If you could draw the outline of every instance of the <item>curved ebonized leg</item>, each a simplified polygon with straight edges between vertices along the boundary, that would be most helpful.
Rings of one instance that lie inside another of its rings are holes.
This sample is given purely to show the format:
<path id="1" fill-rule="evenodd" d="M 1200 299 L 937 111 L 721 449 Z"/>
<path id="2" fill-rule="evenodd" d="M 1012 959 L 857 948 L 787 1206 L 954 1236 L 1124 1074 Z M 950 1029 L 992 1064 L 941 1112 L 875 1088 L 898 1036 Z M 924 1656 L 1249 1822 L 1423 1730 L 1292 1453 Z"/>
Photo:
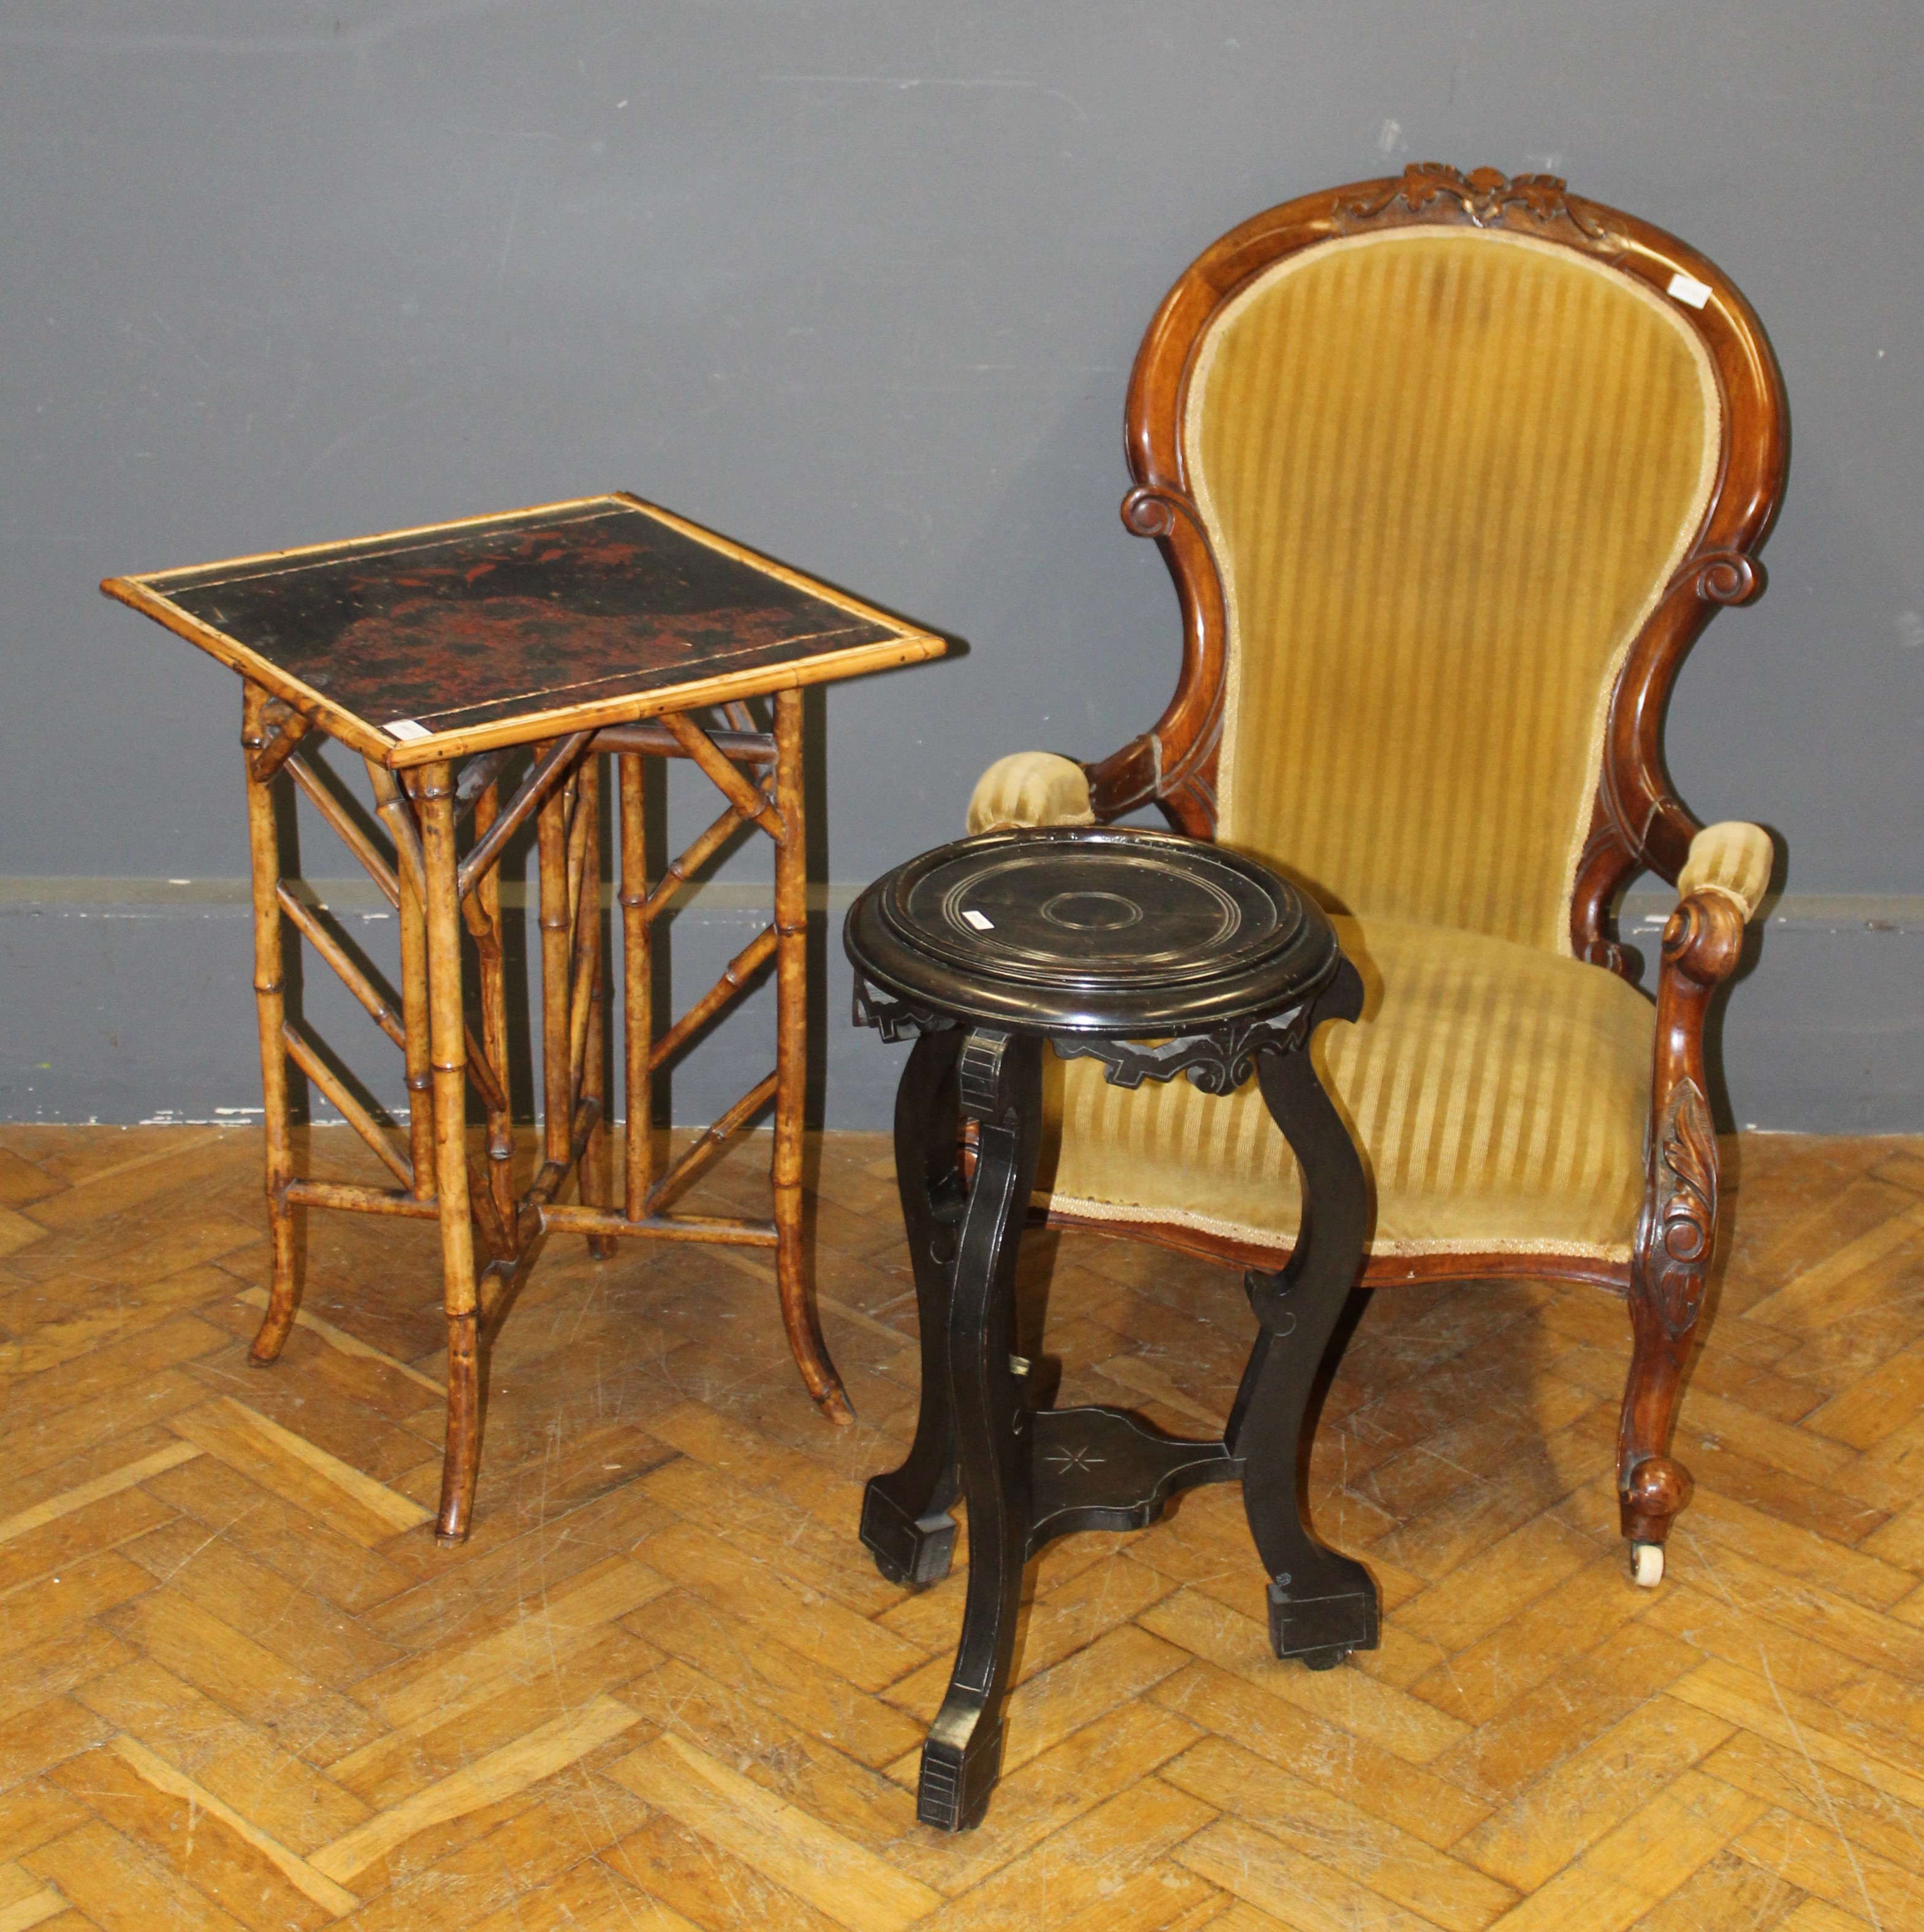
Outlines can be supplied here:
<path id="1" fill-rule="evenodd" d="M 981 1124 L 977 1164 L 958 1244 L 947 1335 L 956 1442 L 968 1510 L 969 1569 L 962 1630 L 951 1684 L 923 1748 L 917 1806 L 919 1821 L 953 1832 L 977 1822 L 1000 1767 L 1002 1703 L 1007 1687 L 1031 1514 L 1027 1408 L 1011 1360 L 1016 1252 L 1037 1165 L 1040 1120 L 1040 1040 L 977 1030 L 968 1035 L 956 1066 L 962 1108 Z"/>
<path id="2" fill-rule="evenodd" d="M 950 1286 L 965 1195 L 957 1165 L 958 1112 L 956 1062 L 965 1035 L 950 1028 L 919 1036 L 898 1085 L 894 1124 L 896 1167 L 917 1294 L 920 1331 L 920 1404 L 914 1445 L 900 1468 L 870 1480 L 865 1487 L 860 1534 L 884 1576 L 896 1583 L 926 1584 L 941 1579 L 949 1571 L 956 1526 L 948 1514 L 959 1484 L 948 1363 Z"/>
<path id="3" fill-rule="evenodd" d="M 1370 1206 L 1365 1172 L 1348 1130 L 1317 1077 L 1307 1047 L 1316 1024 L 1331 1018 L 1355 1018 L 1361 1009 L 1361 982 L 1347 962 L 1321 1000 L 1300 1048 L 1260 1053 L 1256 1070 L 1265 1102 L 1298 1158 L 1304 1186 L 1301 1226 L 1289 1263 L 1277 1273 L 1249 1270 L 1244 1285 L 1261 1327 L 1229 1422 L 1226 1438 L 1231 1454 L 1243 1462 L 1245 1514 L 1270 1581 L 1268 1600 L 1271 1642 L 1278 1658 L 1301 1657 L 1310 1668 L 1330 1668 L 1352 1648 L 1376 1647 L 1379 1611 L 1373 1582 L 1361 1564 L 1325 1548 L 1308 1530 L 1302 1506 L 1309 1453 L 1302 1438 L 1305 1412 L 1347 1296 L 1356 1280 L 1370 1226 Z"/>

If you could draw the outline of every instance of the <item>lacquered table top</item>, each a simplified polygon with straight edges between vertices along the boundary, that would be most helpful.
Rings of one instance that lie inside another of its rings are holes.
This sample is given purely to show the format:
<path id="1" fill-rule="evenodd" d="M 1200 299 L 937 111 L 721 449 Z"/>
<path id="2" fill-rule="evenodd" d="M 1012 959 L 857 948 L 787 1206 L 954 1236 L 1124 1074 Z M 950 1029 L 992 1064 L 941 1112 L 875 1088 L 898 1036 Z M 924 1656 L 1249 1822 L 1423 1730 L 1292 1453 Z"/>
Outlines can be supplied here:
<path id="1" fill-rule="evenodd" d="M 944 650 L 944 640 L 626 494 L 613 494 L 494 516 L 216 563 L 107 580 L 102 586 L 308 712 L 323 729 L 396 767 L 926 658 Z"/>

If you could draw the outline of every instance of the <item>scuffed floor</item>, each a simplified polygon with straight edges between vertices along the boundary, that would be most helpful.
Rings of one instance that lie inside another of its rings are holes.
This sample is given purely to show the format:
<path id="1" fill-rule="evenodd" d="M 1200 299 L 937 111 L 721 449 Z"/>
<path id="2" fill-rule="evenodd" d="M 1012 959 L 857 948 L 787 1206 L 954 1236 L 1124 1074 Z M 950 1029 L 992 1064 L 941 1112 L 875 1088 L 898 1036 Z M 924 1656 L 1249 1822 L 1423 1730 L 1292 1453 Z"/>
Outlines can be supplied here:
<path id="1" fill-rule="evenodd" d="M 1259 1579 L 1234 1488 L 1201 1489 L 1146 1532 L 1071 1538 L 1033 1564 L 1002 1783 L 981 1829 L 951 1840 L 914 1824 L 916 1756 L 948 1673 L 962 1576 L 914 1596 L 882 1582 L 855 1541 L 860 1480 L 899 1458 L 914 1420 L 915 1328 L 885 1142 L 840 1135 L 819 1144 L 817 1268 L 824 1328 L 862 1420 L 841 1432 L 818 1420 L 785 1354 L 767 1266 L 752 1253 L 632 1245 L 607 1264 L 553 1237 L 493 1350 L 476 1535 L 455 1553 L 432 1541 L 441 1426 L 438 1264 L 431 1228 L 313 1216 L 303 1324 L 272 1370 L 244 1360 L 266 1282 L 257 1136 L 243 1130 L 0 1129 L 0 1928 L 443 1928 L 1031 1927 L 1057 1932 L 1407 1928 L 1840 1932 L 1924 1924 L 1924 1152 L 1916 1142 L 1745 1138 L 1728 1151 L 1730 1257 L 1678 1438 L 1698 1486 L 1657 1592 L 1623 1576 L 1610 1470 L 1628 1323 L 1602 1293 L 1517 1282 L 1379 1293 L 1365 1313 L 1325 1412 L 1311 1493 L 1323 1535 L 1369 1562 L 1387 1608 L 1382 1648 L 1319 1676 L 1268 1657 Z M 1129 1402 L 1180 1433 L 1220 1420 L 1251 1328 L 1234 1271 L 1092 1236 L 1042 1236 L 1023 1264 L 1069 1400 Z M 704 1193 L 759 1212 L 767 1142 L 746 1142 Z M 371 1167 L 345 1132 L 314 1133 L 314 1168 L 346 1176 Z"/>

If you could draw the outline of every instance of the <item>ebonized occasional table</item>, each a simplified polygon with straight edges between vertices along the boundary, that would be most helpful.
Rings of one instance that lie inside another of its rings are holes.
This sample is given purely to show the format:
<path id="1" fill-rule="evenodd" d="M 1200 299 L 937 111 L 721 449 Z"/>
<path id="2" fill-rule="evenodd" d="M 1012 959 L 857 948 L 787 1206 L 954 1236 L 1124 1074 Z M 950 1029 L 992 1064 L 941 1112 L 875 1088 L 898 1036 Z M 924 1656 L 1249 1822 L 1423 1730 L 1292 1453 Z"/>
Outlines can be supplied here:
<path id="1" fill-rule="evenodd" d="M 890 872 L 864 891 L 847 915 L 844 943 L 856 970 L 855 1018 L 892 1040 L 915 1037 L 896 1102 L 895 1158 L 920 1316 L 921 1399 L 916 1436 L 906 1462 L 866 1484 L 860 1534 L 885 1577 L 923 1585 L 948 1573 L 956 1526 L 947 1513 L 959 1491 L 967 1501 L 970 1560 L 960 1643 L 949 1690 L 923 1746 L 917 1818 L 952 1832 L 979 1822 L 1000 1767 L 1002 1722 L 1025 1561 L 1053 1538 L 1081 1529 L 1142 1528 L 1186 1487 L 1237 1479 L 1267 1581 L 1269 1632 L 1274 1653 L 1320 1670 L 1379 1641 L 1379 1598 L 1367 1570 L 1315 1540 L 1301 1514 L 1298 1453 L 1307 1406 L 1366 1244 L 1370 1204 L 1360 1156 L 1307 1051 L 1321 1022 L 1359 1016 L 1362 986 L 1321 910 L 1266 869 L 1224 848 L 1163 832 L 1055 828 L 990 834 L 939 848 Z M 1303 1232 L 1285 1268 L 1244 1276 L 1258 1333 L 1222 1439 L 1178 1441 L 1118 1408 L 1038 1408 L 1028 1394 L 1032 1364 L 1013 1354 L 1015 1258 L 1037 1166 L 1043 1044 L 1064 1058 L 1094 1058 L 1123 1087 L 1185 1075 L 1206 1094 L 1229 1094 L 1253 1074 L 1303 1174 Z M 959 1156 L 963 1118 L 980 1131 L 973 1181 L 964 1184 Z"/>
<path id="2" fill-rule="evenodd" d="M 241 674 L 272 1271 L 269 1309 L 251 1354 L 259 1365 L 277 1358 L 297 1315 L 294 1209 L 332 1208 L 438 1222 L 449 1349 L 448 1430 L 437 1533 L 453 1543 L 470 1528 L 479 1453 L 478 1343 L 544 1230 L 578 1232 L 601 1257 L 623 1235 L 772 1247 L 786 1334 L 811 1395 L 833 1420 L 853 1416 L 808 1303 L 802 1264 L 802 1132 L 805 1077 L 806 892 L 800 688 L 940 655 L 944 641 L 623 492 L 332 544 L 107 580 L 102 590 L 193 642 Z M 774 843 L 773 919 L 686 1013 L 653 1035 L 650 930 L 681 886 L 745 824 Z M 650 1079 L 773 960 L 777 978 L 776 1066 L 664 1172 L 654 1171 Z M 533 814 L 539 845 L 543 1159 L 529 1188 L 515 1190 L 498 865 L 509 838 Z M 274 783 L 284 771 L 348 847 L 399 916 L 400 1013 L 324 914 L 281 878 Z M 308 940 L 404 1055 L 410 1108 L 405 1150 L 347 1087 L 287 1010 L 283 949 L 287 927 Z M 620 1202 L 614 1202 L 605 1120 L 599 792 L 602 754 L 617 758 L 626 1139 Z M 374 1148 L 398 1184 L 381 1190 L 294 1175 L 288 1124 L 290 1061 Z M 668 1211 L 728 1141 L 773 1103 L 773 1220 L 701 1216 Z M 653 881 L 647 875 L 643 757 L 689 758 L 723 794 L 721 815 Z M 391 857 L 323 764 L 299 753 L 309 736 L 330 738 L 363 759 Z M 485 1169 L 469 1154 L 464 1123 L 471 1090 L 488 1120 Z M 464 1016 L 463 933 L 477 958 L 479 1038 Z M 746 701 L 771 698 L 773 730 L 761 729 Z M 534 756 L 511 796 L 501 796 L 524 748 Z M 579 1205 L 558 1201 L 578 1174 Z"/>

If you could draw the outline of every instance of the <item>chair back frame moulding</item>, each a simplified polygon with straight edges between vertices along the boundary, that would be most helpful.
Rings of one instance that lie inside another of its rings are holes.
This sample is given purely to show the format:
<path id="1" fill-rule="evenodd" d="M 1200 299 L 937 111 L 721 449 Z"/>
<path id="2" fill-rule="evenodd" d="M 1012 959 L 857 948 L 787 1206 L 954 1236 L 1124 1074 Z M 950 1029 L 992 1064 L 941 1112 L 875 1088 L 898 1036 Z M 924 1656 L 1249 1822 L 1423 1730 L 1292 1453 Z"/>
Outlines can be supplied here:
<path id="1" fill-rule="evenodd" d="M 1790 426 L 1782 381 L 1769 340 L 1751 306 L 1722 270 L 1683 242 L 1636 218 L 1568 194 L 1559 178 L 1419 164 L 1398 177 L 1355 184 L 1301 197 L 1256 216 L 1217 240 L 1183 274 L 1151 320 L 1134 364 L 1126 406 L 1125 452 L 1134 483 L 1120 511 L 1130 531 L 1156 540 L 1174 580 L 1181 609 L 1184 651 L 1175 694 L 1153 728 L 1088 770 L 1092 809 L 1104 821 L 1154 802 L 1177 830 L 1208 838 L 1217 830 L 1217 776 L 1230 670 L 1228 596 L 1187 472 L 1183 437 L 1190 381 L 1216 319 L 1253 280 L 1291 256 L 1334 240 L 1404 228 L 1497 230 L 1570 249 L 1634 279 L 1693 329 L 1708 354 L 1720 392 L 1722 448 L 1712 492 L 1694 540 L 1628 649 L 1608 702 L 1599 781 L 1571 895 L 1570 939 L 1575 957 L 1631 976 L 1613 930 L 1613 904 L 1625 884 L 1645 868 L 1674 883 L 1700 824 L 1676 794 L 1664 760 L 1664 711 L 1677 670 L 1718 608 L 1751 602 L 1765 586 L 1759 550 L 1777 514 L 1787 464 Z M 1676 278 L 1708 292 L 1700 308 L 1670 294 Z"/>

